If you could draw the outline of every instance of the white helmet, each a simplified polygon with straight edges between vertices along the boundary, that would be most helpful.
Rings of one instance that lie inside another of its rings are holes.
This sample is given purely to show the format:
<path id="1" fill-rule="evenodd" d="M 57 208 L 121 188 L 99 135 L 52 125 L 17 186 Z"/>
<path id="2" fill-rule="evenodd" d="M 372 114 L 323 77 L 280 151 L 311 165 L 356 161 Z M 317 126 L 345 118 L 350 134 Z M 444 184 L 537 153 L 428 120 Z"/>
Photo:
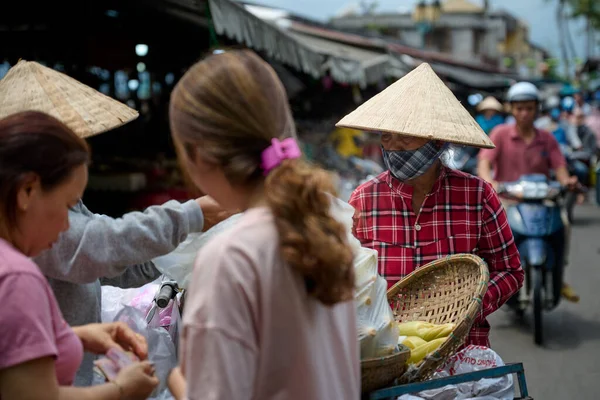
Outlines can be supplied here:
<path id="1" fill-rule="evenodd" d="M 539 92 L 536 86 L 529 82 L 518 82 L 511 87 L 508 92 L 507 97 L 508 102 L 535 101 L 540 102 L 540 97 Z"/>

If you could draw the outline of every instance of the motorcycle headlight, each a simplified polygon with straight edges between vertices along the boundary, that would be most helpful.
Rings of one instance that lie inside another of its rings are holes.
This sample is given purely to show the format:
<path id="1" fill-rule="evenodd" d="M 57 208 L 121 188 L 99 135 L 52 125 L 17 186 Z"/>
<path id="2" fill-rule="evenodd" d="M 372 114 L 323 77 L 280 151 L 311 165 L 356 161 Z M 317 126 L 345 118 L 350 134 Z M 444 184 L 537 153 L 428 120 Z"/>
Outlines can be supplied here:
<path id="1" fill-rule="evenodd" d="M 544 182 L 527 182 L 523 184 L 524 188 L 524 198 L 529 199 L 542 199 L 546 198 L 548 194 L 549 188 L 548 184 Z"/>
<path id="2" fill-rule="evenodd" d="M 521 184 L 509 184 L 511 185 L 506 185 L 505 189 L 507 193 L 511 196 L 515 198 L 520 199 L 524 198 L 524 192 L 523 185 Z"/>
<path id="3" fill-rule="evenodd" d="M 506 188 L 507 192 L 513 197 L 519 199 L 524 199 L 529 200 L 550 198 L 550 194 L 553 187 L 544 182 L 519 182 L 519 183 L 508 185 Z"/>

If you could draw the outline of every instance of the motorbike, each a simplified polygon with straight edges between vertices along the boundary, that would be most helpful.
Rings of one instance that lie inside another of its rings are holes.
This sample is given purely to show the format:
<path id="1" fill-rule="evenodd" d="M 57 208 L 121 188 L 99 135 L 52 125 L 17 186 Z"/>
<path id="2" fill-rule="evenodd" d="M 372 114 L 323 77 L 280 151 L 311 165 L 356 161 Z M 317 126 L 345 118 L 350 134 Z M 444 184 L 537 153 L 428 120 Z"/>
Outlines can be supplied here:
<path id="1" fill-rule="evenodd" d="M 479 149 L 471 147 L 461 146 L 451 146 L 448 150 L 448 156 L 447 163 L 448 167 L 453 169 L 462 171 L 473 175 L 477 175 L 477 156 Z"/>
<path id="2" fill-rule="evenodd" d="M 590 166 L 594 161 L 592 156 L 587 151 L 573 151 L 561 145 L 561 149 L 567 162 L 567 167 L 570 175 L 577 176 L 579 181 L 582 185 L 582 187 L 586 192 L 590 181 Z M 566 194 L 565 199 L 565 206 L 570 224 L 573 223 L 574 209 L 577 202 L 577 193 L 571 191 Z"/>
<path id="3" fill-rule="evenodd" d="M 560 303 L 563 278 L 565 242 L 565 228 L 561 218 L 561 208 L 566 189 L 557 182 L 551 181 L 544 175 L 524 175 L 516 182 L 500 184 L 498 188 L 499 195 L 510 200 L 513 203 L 506 206 L 506 212 L 521 258 L 522 266 L 525 273 L 525 281 L 522 289 L 509 302 L 519 316 L 523 316 L 528 307 L 532 305 L 534 320 L 534 340 L 537 345 L 543 344 L 543 312 L 553 310 Z"/>
<path id="4" fill-rule="evenodd" d="M 353 156 L 352 156 L 345 160 L 347 167 L 338 171 L 341 179 L 338 188 L 339 197 L 347 202 L 356 188 L 366 182 L 372 179 L 384 171 L 383 167 L 374 161 Z"/>

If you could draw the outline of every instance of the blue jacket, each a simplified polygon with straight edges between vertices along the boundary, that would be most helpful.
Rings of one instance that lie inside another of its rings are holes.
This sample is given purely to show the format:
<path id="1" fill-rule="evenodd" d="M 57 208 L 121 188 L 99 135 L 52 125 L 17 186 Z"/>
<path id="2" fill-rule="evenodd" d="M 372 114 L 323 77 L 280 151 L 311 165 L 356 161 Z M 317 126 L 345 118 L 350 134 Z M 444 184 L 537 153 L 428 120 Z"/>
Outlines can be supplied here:
<path id="1" fill-rule="evenodd" d="M 504 123 L 504 119 L 501 115 L 495 114 L 491 119 L 487 119 L 481 114 L 476 115 L 476 121 L 488 136 L 494 128 L 499 125 Z"/>

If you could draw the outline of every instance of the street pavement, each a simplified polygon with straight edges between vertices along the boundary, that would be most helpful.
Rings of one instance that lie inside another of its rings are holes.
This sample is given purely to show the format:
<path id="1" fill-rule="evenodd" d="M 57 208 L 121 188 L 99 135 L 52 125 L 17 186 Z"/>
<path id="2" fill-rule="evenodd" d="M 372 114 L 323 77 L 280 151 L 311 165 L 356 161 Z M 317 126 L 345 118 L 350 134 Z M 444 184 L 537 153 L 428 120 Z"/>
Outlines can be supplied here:
<path id="1" fill-rule="evenodd" d="M 492 325 L 491 342 L 492 347 L 506 363 L 523 361 L 530 395 L 536 400 L 600 399 L 600 209 L 592 204 L 578 207 L 575 212 L 575 222 L 573 228 L 571 249 L 571 263 L 566 272 L 566 279 L 582 297 L 579 304 L 563 302 L 554 310 L 544 314 L 544 347 L 538 347 L 533 343 L 531 309 L 526 315 L 523 321 L 519 322 L 513 315 L 503 309 L 499 310 L 488 319 Z"/>

